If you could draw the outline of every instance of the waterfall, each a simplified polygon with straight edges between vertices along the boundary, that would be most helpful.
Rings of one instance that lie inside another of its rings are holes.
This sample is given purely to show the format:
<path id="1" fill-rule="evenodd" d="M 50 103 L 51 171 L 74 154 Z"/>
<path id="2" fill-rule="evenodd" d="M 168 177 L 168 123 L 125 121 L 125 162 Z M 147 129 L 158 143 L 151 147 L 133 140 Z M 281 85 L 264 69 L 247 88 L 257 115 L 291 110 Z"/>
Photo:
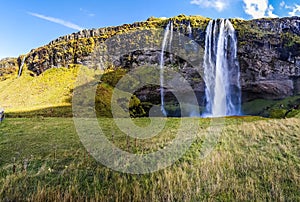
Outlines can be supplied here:
<path id="1" fill-rule="evenodd" d="M 170 29 L 169 47 L 169 53 L 173 52 L 171 51 L 173 38 L 173 22 L 172 21 L 168 23 L 170 23 L 169 27 L 170 26 L 169 30 Z"/>
<path id="2" fill-rule="evenodd" d="M 240 70 L 237 57 L 237 40 L 234 28 L 229 20 L 220 19 L 222 20 L 211 20 L 206 29 L 205 45 L 204 64 L 204 79 L 206 87 L 205 92 L 207 105 L 206 103 L 207 116 L 217 117 L 221 116 L 236 115 L 241 115 L 241 98 L 240 75 Z"/>
<path id="3" fill-rule="evenodd" d="M 162 44 L 161 52 L 160 57 L 160 85 L 161 103 L 161 110 L 165 117 L 166 115 L 167 117 L 167 113 L 165 109 L 164 92 L 164 53 L 168 44 L 168 38 L 169 40 L 169 52 L 171 52 L 171 46 L 173 35 L 173 23 L 170 21 L 166 27 L 164 32 L 164 36 Z M 169 36 L 170 34 L 170 38 Z"/>
<path id="4" fill-rule="evenodd" d="M 20 77 L 22 73 L 23 67 L 25 63 L 26 56 L 24 56 L 22 60 L 21 64 L 19 68 L 18 75 L 18 77 Z"/>
<path id="5" fill-rule="evenodd" d="M 191 23 L 189 22 L 187 29 L 188 37 L 191 38 L 192 38 L 192 32 Z"/>

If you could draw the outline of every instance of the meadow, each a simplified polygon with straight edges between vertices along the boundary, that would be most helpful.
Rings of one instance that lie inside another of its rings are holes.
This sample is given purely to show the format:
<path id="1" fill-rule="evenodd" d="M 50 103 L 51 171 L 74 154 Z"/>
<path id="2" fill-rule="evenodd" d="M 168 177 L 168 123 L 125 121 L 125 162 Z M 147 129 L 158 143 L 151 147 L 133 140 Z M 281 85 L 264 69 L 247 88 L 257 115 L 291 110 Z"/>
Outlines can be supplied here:
<path id="1" fill-rule="evenodd" d="M 201 149 L 205 137 L 203 136 L 211 120 L 198 118 L 188 118 L 198 125 L 196 137 L 187 152 L 172 165 L 162 170 L 146 174 L 128 174 L 115 171 L 108 168 L 97 162 L 83 146 L 76 132 L 72 118 L 46 117 L 37 116 L 30 118 L 7 118 L 0 126 L 0 198 L 4 201 L 204 201 L 300 201 L 300 144 L 300 119 L 296 118 L 282 119 L 268 119 L 257 117 L 232 117 L 226 118 L 224 127 L 213 151 L 204 158 L 201 158 Z M 168 118 L 163 132 L 159 136 L 145 140 L 129 138 L 119 130 L 115 129 L 114 120 L 110 118 L 98 118 L 108 139 L 121 149 L 134 153 L 146 153 L 158 150 L 177 135 L 177 126 L 181 118 Z M 133 120 L 140 126 L 148 126 L 149 118 L 138 118 Z M 114 132 L 112 136 L 112 127 Z"/>

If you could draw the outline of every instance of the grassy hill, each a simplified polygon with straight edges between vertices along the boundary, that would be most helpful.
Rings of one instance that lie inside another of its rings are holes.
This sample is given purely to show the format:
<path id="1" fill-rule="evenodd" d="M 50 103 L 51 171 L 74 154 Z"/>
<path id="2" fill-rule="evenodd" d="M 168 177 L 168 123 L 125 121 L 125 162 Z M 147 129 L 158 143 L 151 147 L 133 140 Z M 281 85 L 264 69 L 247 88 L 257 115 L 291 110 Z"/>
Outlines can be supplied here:
<path id="1" fill-rule="evenodd" d="M 18 78 L 16 74 L 10 76 L 10 78 L 0 82 L 0 106 L 4 108 L 8 117 L 37 117 L 41 116 L 46 117 L 72 117 L 72 96 L 75 88 L 84 89 L 84 86 L 77 85 L 76 82 L 79 70 L 83 74 L 91 75 L 91 79 L 93 79 L 94 71 L 78 65 L 74 65 L 67 68 L 53 68 L 48 70 L 36 77 L 32 77 L 29 71 L 25 69 L 21 77 Z M 101 80 L 99 79 L 95 100 L 96 104 L 97 115 L 103 117 L 111 117 L 111 97 L 115 86 L 118 81 L 127 72 L 121 69 L 116 71 L 107 70 L 99 73 Z M 132 116 L 143 116 L 145 113 L 141 107 L 139 99 L 133 96 L 129 104 Z M 82 85 L 90 85 L 87 81 Z M 125 92 L 119 92 L 124 95 Z"/>
<path id="2" fill-rule="evenodd" d="M 19 113 L 39 110 L 48 108 L 65 107 L 70 106 L 70 100 L 74 83 L 76 79 L 78 68 L 54 68 L 50 69 L 43 74 L 38 77 L 33 77 L 29 75 L 30 72 L 25 70 L 21 77 L 17 78 L 17 75 L 11 76 L 11 78 L 0 82 L 0 101 L 1 105 L 5 108 L 8 114 L 17 112 Z"/>

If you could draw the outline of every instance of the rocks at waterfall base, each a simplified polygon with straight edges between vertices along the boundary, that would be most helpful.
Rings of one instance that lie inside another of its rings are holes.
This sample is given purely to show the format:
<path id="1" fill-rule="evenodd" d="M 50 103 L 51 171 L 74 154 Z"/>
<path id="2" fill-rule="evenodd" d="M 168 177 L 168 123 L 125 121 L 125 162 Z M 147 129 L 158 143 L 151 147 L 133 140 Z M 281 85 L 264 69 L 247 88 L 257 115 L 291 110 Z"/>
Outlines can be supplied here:
<path id="1" fill-rule="evenodd" d="M 244 103 L 257 99 L 281 99 L 300 93 L 300 17 L 292 17 L 288 18 L 260 19 L 247 21 L 236 19 L 231 20 L 237 33 L 238 39 L 238 56 L 241 72 L 241 82 L 243 101 Z M 179 32 L 188 37 L 188 25 L 191 24 L 192 30 L 192 39 L 198 44 L 197 47 L 204 48 L 205 38 L 205 29 L 210 19 L 197 16 L 187 16 L 181 15 L 176 17 L 168 19 L 156 18 L 151 17 L 146 21 L 114 27 L 103 28 L 99 29 L 85 30 L 65 36 L 59 38 L 42 47 L 33 50 L 27 54 L 25 62 L 27 70 L 34 76 L 38 76 L 48 69 L 60 67 L 68 67 L 72 68 L 75 65 L 85 65 L 91 68 L 98 68 L 93 62 L 98 55 L 95 50 L 99 51 L 99 47 L 104 43 L 108 41 L 113 45 L 118 43 L 117 36 L 137 31 L 140 32 L 149 32 L 150 36 L 153 29 L 161 29 L 161 32 L 170 20 L 174 21 L 174 31 Z M 136 50 L 128 53 L 124 52 L 118 57 L 113 58 L 113 61 L 102 68 L 133 70 L 140 67 L 149 65 L 154 66 L 159 64 L 161 41 L 156 38 L 137 34 L 130 38 Z M 200 105 L 204 105 L 204 97 L 205 85 L 201 76 L 202 62 L 197 60 L 189 62 L 175 54 L 166 53 L 164 57 L 166 68 L 180 73 L 190 84 L 196 93 Z M 149 86 L 140 89 L 135 93 L 142 102 L 148 102 L 159 104 L 160 100 L 159 90 L 159 86 Z M 4 80 L 18 70 L 22 56 L 18 58 L 11 58 L 0 61 L 0 79 Z M 174 95 L 172 89 L 166 90 L 166 101 L 174 101 Z M 147 41 L 147 45 L 152 47 L 147 50 L 138 48 L 146 46 L 143 44 L 138 44 L 142 41 Z M 190 54 L 192 56 L 194 48 L 189 48 Z M 201 54 L 201 50 L 196 50 Z"/>

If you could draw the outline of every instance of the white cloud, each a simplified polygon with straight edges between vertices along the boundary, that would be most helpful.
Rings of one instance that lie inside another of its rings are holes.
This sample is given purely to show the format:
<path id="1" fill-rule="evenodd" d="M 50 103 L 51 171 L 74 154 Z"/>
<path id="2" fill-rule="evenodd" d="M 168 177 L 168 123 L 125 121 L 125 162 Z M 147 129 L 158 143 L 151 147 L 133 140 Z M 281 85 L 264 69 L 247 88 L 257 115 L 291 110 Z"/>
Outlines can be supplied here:
<path id="1" fill-rule="evenodd" d="M 273 13 L 274 7 L 271 5 L 269 5 L 267 12 L 267 17 L 275 18 L 279 16 Z"/>
<path id="2" fill-rule="evenodd" d="M 268 8 L 268 4 L 267 0 L 243 0 L 245 4 L 245 10 L 246 14 L 250 15 L 254 18 L 261 18 L 265 16 L 265 13 Z"/>
<path id="3" fill-rule="evenodd" d="M 285 7 L 286 4 L 285 1 L 282 1 L 280 4 L 281 9 L 282 8 Z"/>
<path id="4" fill-rule="evenodd" d="M 78 31 L 85 29 L 77 25 L 67 21 L 60 19 L 52 17 L 46 16 L 40 14 L 29 12 L 27 12 L 29 15 L 42 19 L 55 23 L 59 24 L 64 26 L 75 30 L 80 30 Z"/>
<path id="5" fill-rule="evenodd" d="M 245 13 L 255 18 L 272 17 L 279 17 L 273 13 L 274 8 L 273 6 L 268 4 L 268 0 L 243 0 L 243 1 L 245 5 L 244 10 L 245 8 Z"/>
<path id="6" fill-rule="evenodd" d="M 287 14 L 291 15 L 289 16 L 295 16 L 300 15 L 300 5 L 296 4 L 295 3 L 294 7 L 288 7 L 293 10 Z"/>
<path id="7" fill-rule="evenodd" d="M 294 8 L 291 6 L 285 5 L 285 9 L 290 9 L 290 10 Z"/>
<path id="8" fill-rule="evenodd" d="M 220 12 L 224 10 L 229 4 L 227 0 L 193 0 L 189 3 L 193 4 L 198 5 L 202 7 L 209 8 L 213 8 Z"/>

